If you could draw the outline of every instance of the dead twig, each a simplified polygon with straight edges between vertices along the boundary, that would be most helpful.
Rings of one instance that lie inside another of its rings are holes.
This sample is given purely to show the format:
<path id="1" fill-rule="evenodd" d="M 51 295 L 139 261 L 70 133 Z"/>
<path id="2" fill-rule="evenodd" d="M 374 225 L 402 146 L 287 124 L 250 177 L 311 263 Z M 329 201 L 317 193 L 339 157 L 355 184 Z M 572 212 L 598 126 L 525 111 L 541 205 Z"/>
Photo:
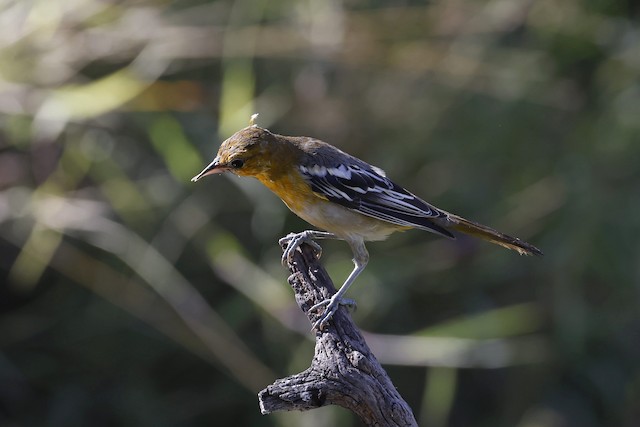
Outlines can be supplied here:
<path id="1" fill-rule="evenodd" d="M 338 405 L 350 410 L 359 416 L 366 425 L 383 426 L 418 426 L 409 405 L 404 401 L 379 363 L 366 344 L 361 334 L 344 308 L 340 308 L 322 331 L 316 331 L 315 354 L 309 368 L 302 372 L 276 381 L 258 394 L 261 411 L 265 414 L 283 410 L 308 410 L 327 405 Z M 289 279 L 297 302 L 312 324 L 319 313 L 309 313 L 309 308 L 332 295 L 336 290 L 329 276 L 318 260 L 312 248 L 305 243 L 287 265 L 292 274 Z"/>

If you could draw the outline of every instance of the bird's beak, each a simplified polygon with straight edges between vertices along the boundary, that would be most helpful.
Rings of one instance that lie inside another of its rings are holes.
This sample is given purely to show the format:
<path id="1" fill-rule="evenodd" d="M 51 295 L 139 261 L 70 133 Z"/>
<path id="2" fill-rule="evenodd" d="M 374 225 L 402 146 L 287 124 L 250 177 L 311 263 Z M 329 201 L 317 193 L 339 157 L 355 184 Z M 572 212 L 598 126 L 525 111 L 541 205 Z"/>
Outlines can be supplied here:
<path id="1" fill-rule="evenodd" d="M 203 177 L 209 175 L 218 174 L 226 172 L 228 168 L 220 163 L 219 157 L 216 157 L 212 162 L 201 171 L 198 175 L 194 176 L 191 180 L 193 182 L 197 181 Z"/>

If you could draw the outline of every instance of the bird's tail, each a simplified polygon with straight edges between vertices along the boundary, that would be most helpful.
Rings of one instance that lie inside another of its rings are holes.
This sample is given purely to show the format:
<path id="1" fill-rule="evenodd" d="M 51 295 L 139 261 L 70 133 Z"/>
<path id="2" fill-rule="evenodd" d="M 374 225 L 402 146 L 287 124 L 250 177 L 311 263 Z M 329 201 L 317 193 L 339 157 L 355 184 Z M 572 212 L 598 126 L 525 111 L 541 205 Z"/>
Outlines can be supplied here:
<path id="1" fill-rule="evenodd" d="M 467 220 L 456 215 L 448 214 L 447 223 L 446 227 L 466 234 L 480 238 L 518 252 L 520 255 L 543 255 L 542 251 L 536 247 L 526 242 L 514 237 L 502 233 L 487 226 Z"/>

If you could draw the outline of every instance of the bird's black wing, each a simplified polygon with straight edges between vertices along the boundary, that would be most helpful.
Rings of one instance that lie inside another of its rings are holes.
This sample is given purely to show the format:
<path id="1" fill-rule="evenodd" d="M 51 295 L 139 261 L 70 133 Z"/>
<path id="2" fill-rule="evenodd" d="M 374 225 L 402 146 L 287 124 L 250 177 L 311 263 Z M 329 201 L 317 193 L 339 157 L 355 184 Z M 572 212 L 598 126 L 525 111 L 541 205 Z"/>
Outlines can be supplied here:
<path id="1" fill-rule="evenodd" d="M 438 218 L 446 218 L 448 214 L 431 205 L 409 192 L 386 177 L 383 171 L 357 159 L 349 157 L 346 161 L 335 159 L 330 163 L 326 161 L 313 162 L 312 158 L 299 167 L 301 174 L 315 192 L 331 201 L 368 216 L 397 225 L 424 229 L 451 238 L 455 238 L 450 232 L 432 221 Z"/>

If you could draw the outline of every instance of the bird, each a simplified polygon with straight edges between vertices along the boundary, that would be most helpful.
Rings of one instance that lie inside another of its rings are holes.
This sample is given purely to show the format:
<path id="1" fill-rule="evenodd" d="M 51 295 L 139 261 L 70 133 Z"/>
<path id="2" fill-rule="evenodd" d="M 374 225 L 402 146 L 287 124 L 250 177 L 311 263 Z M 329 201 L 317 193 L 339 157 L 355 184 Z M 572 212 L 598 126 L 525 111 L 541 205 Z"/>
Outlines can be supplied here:
<path id="1" fill-rule="evenodd" d="M 434 206 L 389 179 L 383 170 L 349 154 L 330 144 L 314 138 L 278 135 L 254 123 L 255 114 L 249 126 L 238 131 L 222 143 L 214 159 L 198 174 L 192 178 L 193 183 L 208 175 L 227 173 L 255 178 L 279 197 L 294 214 L 321 230 L 309 230 L 290 234 L 279 240 L 282 246 L 286 245 L 282 259 L 283 263 L 290 259 L 298 248 L 306 242 L 321 252 L 321 248 L 315 240 L 326 239 L 344 240 L 353 252 L 354 268 L 336 293 L 311 307 L 310 312 L 320 312 L 311 330 L 322 330 L 341 305 L 353 306 L 356 302 L 343 296 L 369 263 L 369 254 L 364 242 L 385 240 L 391 233 L 412 229 L 424 230 L 453 240 L 456 232 L 471 235 L 515 251 L 522 255 L 543 255 L 542 251 L 531 244 Z"/>

